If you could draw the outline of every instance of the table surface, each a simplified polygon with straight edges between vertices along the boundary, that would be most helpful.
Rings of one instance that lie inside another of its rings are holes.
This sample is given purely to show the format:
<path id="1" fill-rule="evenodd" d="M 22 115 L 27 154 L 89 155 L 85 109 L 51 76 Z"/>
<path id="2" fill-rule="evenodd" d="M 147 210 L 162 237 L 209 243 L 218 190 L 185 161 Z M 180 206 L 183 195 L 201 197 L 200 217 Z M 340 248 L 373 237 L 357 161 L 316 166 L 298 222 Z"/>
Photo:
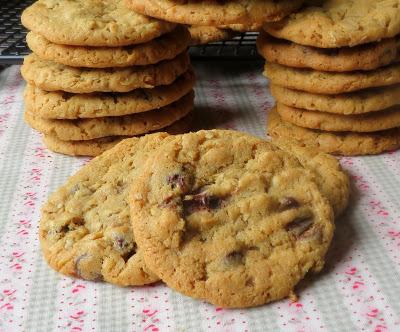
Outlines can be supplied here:
<path id="1" fill-rule="evenodd" d="M 298 288 L 299 301 L 294 303 L 284 300 L 257 308 L 241 310 L 226 310 L 183 296 L 161 284 L 146 287 L 121 288 L 103 283 L 86 282 L 65 277 L 51 270 L 43 260 L 38 243 L 38 224 L 41 206 L 51 192 L 64 183 L 67 178 L 87 162 L 89 158 L 74 158 L 52 153 L 45 148 L 38 133 L 30 129 L 23 121 L 23 106 L 22 97 L 24 85 L 16 65 L 0 71 L 0 327 L 0 331 L 252 331 L 371 331 L 375 332 L 400 331 L 400 151 L 372 157 L 341 158 L 342 166 L 352 175 L 353 191 L 348 210 L 336 223 L 335 237 L 327 257 L 326 267 L 321 274 L 308 277 Z M 198 76 L 196 109 L 202 116 L 202 125 L 241 130 L 261 137 L 265 136 L 265 111 L 272 107 L 273 101 L 266 88 L 267 82 L 261 75 L 261 66 L 256 64 L 220 63 L 209 62 L 195 64 Z"/>

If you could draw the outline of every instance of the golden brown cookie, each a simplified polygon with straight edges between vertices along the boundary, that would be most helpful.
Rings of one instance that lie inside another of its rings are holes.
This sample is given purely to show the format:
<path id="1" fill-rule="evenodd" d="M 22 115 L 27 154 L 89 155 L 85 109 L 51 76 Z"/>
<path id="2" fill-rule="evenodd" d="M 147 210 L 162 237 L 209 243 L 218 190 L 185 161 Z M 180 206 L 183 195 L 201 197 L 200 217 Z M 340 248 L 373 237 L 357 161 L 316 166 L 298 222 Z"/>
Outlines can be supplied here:
<path id="1" fill-rule="evenodd" d="M 260 34 L 257 40 L 257 47 L 259 52 L 268 62 L 277 63 L 284 66 L 299 68 L 309 68 L 320 71 L 326 71 L 341 72 L 361 70 L 372 70 L 400 61 L 400 37 L 384 39 L 378 42 L 365 44 L 353 47 L 348 47 L 325 49 L 301 45 L 282 39 L 278 39 L 271 36 L 264 32 Z"/>
<path id="2" fill-rule="evenodd" d="M 148 155 L 152 153 L 169 139 L 167 134 L 161 133 L 137 138 L 132 138 L 125 140 L 100 156 L 92 160 L 73 176 L 62 186 L 52 194 L 42 208 L 39 232 L 40 243 L 45 259 L 52 268 L 63 274 L 89 280 L 102 280 L 122 286 L 147 284 L 157 281 L 158 277 L 151 272 L 144 263 L 141 250 L 137 246 L 131 227 L 128 199 L 128 195 L 132 182 L 136 181 L 138 170 L 144 163 Z"/>
<path id="3" fill-rule="evenodd" d="M 40 35 L 32 32 L 28 33 L 26 38 L 29 48 L 42 59 L 52 61 L 66 65 L 76 67 L 102 68 L 136 66 L 154 64 L 164 60 L 170 60 L 186 50 L 190 41 L 190 35 L 186 28 L 179 26 L 173 31 L 158 38 L 143 44 L 120 47 L 92 47 L 63 45 L 52 43 Z"/>
<path id="4" fill-rule="evenodd" d="M 25 27 L 43 36 L 48 40 L 54 43 L 70 45 L 91 46 L 106 46 L 110 47 L 121 46 L 143 43 L 147 42 L 157 37 L 174 29 L 175 25 L 167 22 L 144 16 L 133 11 L 127 10 L 122 0 L 38 0 L 22 12 L 21 21 Z"/>
<path id="5" fill-rule="evenodd" d="M 311 69 L 304 69 L 292 68 L 271 63 L 266 63 L 265 68 L 264 75 L 270 79 L 274 84 L 287 87 L 292 89 L 322 94 L 337 94 L 355 91 L 375 87 L 387 86 L 400 83 L 400 64 L 394 64 L 371 71 L 366 71 L 344 72 L 340 73 L 316 71 Z"/>
<path id="6" fill-rule="evenodd" d="M 202 1 L 192 0 L 185 1 L 165 0 L 126 0 L 126 5 L 135 11 L 142 14 L 172 22 L 184 24 L 210 26 L 219 26 L 233 24 L 242 24 L 246 25 L 261 24 L 268 21 L 277 21 L 299 8 L 304 0 L 282 0 L 278 1 L 272 0 L 232 0 L 228 1 L 206 0 Z"/>
<path id="7" fill-rule="evenodd" d="M 400 0 L 310 0 L 305 3 L 309 6 L 304 6 L 302 10 L 286 18 L 279 22 L 265 24 L 264 28 L 267 32 L 276 37 L 289 40 L 302 45 L 306 45 L 323 48 L 333 48 L 351 46 L 373 42 L 386 38 L 394 37 L 400 33 Z"/>
<path id="8" fill-rule="evenodd" d="M 195 83 L 195 78 L 192 71 L 188 71 L 169 86 L 161 86 L 151 89 L 139 89 L 124 93 L 102 93 L 80 94 L 72 94 L 60 91 L 48 92 L 27 84 L 25 95 L 25 103 L 30 110 L 37 116 L 48 119 L 65 119 L 96 118 L 110 116 L 118 116 L 146 112 L 163 107 L 181 98 L 192 90 Z"/>
<path id="9" fill-rule="evenodd" d="M 400 103 L 400 84 L 386 87 L 374 88 L 336 95 L 331 95 L 315 94 L 302 91 L 289 89 L 271 83 L 270 88 L 271 93 L 278 102 L 292 107 L 309 110 L 340 114 L 360 114 L 384 110 Z"/>
<path id="10" fill-rule="evenodd" d="M 60 153 L 73 156 L 97 156 L 101 154 L 105 151 L 113 147 L 122 140 L 128 138 L 123 136 L 114 136 L 82 141 L 64 141 L 52 135 L 43 135 L 43 141 L 47 148 L 54 152 Z M 173 135 L 180 134 L 190 131 L 192 124 L 193 116 L 191 111 L 188 115 L 169 126 L 162 129 L 163 131 Z"/>
<path id="11" fill-rule="evenodd" d="M 327 113 L 325 112 L 311 111 L 295 108 L 283 104 L 277 103 L 277 111 L 283 120 L 302 127 L 327 131 L 339 131 L 362 132 L 373 132 L 400 127 L 400 105 L 397 105 L 385 110 L 378 112 L 374 112 L 363 114 L 347 115 Z"/>
<path id="12" fill-rule="evenodd" d="M 156 86 L 172 84 L 177 78 L 189 69 L 190 62 L 188 54 L 185 52 L 171 60 L 166 60 L 154 65 L 119 68 L 97 69 L 90 69 L 82 67 L 72 67 L 41 59 L 33 53 L 25 57 L 23 66 L 21 68 L 21 74 L 28 83 L 46 91 L 63 91 L 73 93 L 112 92 L 128 92 L 136 89 L 145 88 L 153 88 Z"/>
<path id="13" fill-rule="evenodd" d="M 189 26 L 189 31 L 191 35 L 191 45 L 201 45 L 225 40 L 233 38 L 236 34 L 233 30 L 227 29 L 222 29 L 217 27 L 201 26 L 194 26 Z"/>
<path id="14" fill-rule="evenodd" d="M 105 117 L 93 119 L 65 120 L 55 120 L 42 118 L 27 107 L 24 115 L 25 121 L 33 128 L 47 135 L 51 135 L 65 141 L 74 140 L 89 140 L 97 138 L 112 136 L 135 136 L 140 135 L 167 127 L 185 116 L 193 109 L 193 105 L 194 93 L 190 93 L 174 103 L 159 109 L 147 112 L 129 115 L 112 117 Z"/>
<path id="15" fill-rule="evenodd" d="M 328 201 L 322 195 L 307 171 L 294 156 L 263 140 L 238 132 L 213 130 L 187 134 L 175 137 L 154 155 L 142 169 L 142 176 L 131 187 L 131 216 L 135 238 L 143 252 L 146 264 L 169 286 L 191 297 L 204 299 L 216 305 L 226 307 L 246 307 L 259 305 L 291 295 L 295 286 L 309 271 L 319 272 L 324 264 L 324 257 L 333 235 L 333 213 Z"/>
<path id="16" fill-rule="evenodd" d="M 377 132 L 366 133 L 344 132 L 328 132 L 300 127 L 289 123 L 282 120 L 275 109 L 268 114 L 268 125 L 267 129 L 268 133 L 273 139 L 281 139 L 296 140 L 297 143 L 307 147 L 313 148 L 323 152 L 346 156 L 365 155 L 372 155 L 400 148 L 400 129 L 398 128 Z"/>
<path id="17" fill-rule="evenodd" d="M 310 170 L 313 174 L 314 179 L 320 189 L 322 194 L 328 199 L 334 211 L 336 217 L 343 213 L 348 204 L 350 193 L 350 184 L 348 175 L 344 172 L 336 158 L 313 148 L 302 146 L 296 141 L 292 139 L 282 138 L 277 138 L 272 142 L 280 148 L 294 155 L 304 167 Z"/>

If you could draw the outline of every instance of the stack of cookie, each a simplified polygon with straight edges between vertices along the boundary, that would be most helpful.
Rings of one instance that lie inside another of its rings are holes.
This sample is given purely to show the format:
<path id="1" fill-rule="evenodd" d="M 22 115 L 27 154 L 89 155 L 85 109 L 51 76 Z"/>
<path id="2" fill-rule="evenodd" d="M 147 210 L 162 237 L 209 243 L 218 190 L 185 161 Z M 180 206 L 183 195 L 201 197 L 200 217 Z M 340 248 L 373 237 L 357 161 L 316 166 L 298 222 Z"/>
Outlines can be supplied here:
<path id="1" fill-rule="evenodd" d="M 299 12 L 279 22 L 264 25 L 264 31 L 258 39 L 258 47 L 260 54 L 266 58 L 265 73 L 271 84 L 271 92 L 277 102 L 276 107 L 269 116 L 268 131 L 271 136 L 293 138 L 305 145 L 312 146 L 326 152 L 344 155 L 375 154 L 400 147 L 400 52 L 400 0 L 370 1 L 329 0 L 318 6 L 305 7 Z"/>
<path id="2" fill-rule="evenodd" d="M 172 22 L 189 25 L 189 29 L 192 36 L 192 45 L 204 44 L 232 38 L 240 32 L 253 31 L 258 31 L 264 22 L 273 22 L 281 19 L 301 6 L 303 0 L 252 0 L 248 1 L 240 0 L 230 0 L 226 1 L 204 0 L 200 1 L 196 0 L 183 1 L 169 0 L 126 0 L 127 6 L 137 12 L 142 14 Z"/>
<path id="3" fill-rule="evenodd" d="M 39 0 L 23 12 L 22 22 L 30 31 L 27 36 L 27 44 L 34 53 L 25 58 L 21 72 L 28 84 L 25 93 L 25 118 L 29 125 L 43 133 L 45 144 L 54 151 L 74 155 L 97 155 L 119 142 L 122 138 L 139 135 L 158 130 L 177 132 L 187 131 L 188 123 L 187 117 L 193 108 L 193 88 L 195 79 L 187 52 L 190 36 L 186 28 L 138 14 L 124 6 L 122 0 L 89 1 L 53 0 Z"/>
<path id="4" fill-rule="evenodd" d="M 288 145 L 284 142 L 278 146 L 243 133 L 233 131 L 213 130 L 173 136 L 163 133 L 128 139 L 91 161 L 52 195 L 42 209 L 39 234 L 44 257 L 52 268 L 64 274 L 89 280 L 103 280 L 114 284 L 126 286 L 149 284 L 161 279 L 169 286 L 188 296 L 204 299 L 216 305 L 226 307 L 245 307 L 259 305 L 289 296 L 294 296 L 293 288 L 309 271 L 318 272 L 323 268 L 325 254 L 331 242 L 334 226 L 333 220 L 347 205 L 349 190 L 348 178 L 335 158 L 310 149 Z"/>

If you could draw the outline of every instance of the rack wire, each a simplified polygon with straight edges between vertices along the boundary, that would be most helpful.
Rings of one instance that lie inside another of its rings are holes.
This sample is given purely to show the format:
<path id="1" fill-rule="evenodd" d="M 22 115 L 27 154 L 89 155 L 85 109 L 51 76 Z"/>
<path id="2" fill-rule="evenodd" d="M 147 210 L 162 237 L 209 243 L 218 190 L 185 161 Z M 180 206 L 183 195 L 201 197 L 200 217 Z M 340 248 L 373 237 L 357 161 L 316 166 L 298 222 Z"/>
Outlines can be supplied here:
<path id="1" fill-rule="evenodd" d="M 35 1 L 33 0 L 7 0 L 9 1 L 0 0 L 0 65 L 17 64 L 21 64 L 24 56 L 30 53 L 25 41 L 27 31 L 23 27 L 20 22 L 20 15 L 24 8 L 25 8 Z M 255 44 L 258 33 L 254 32 L 248 32 L 227 41 L 212 43 L 205 45 L 191 47 L 189 51 L 192 59 L 197 60 L 256 60 L 260 59 L 257 53 Z"/>

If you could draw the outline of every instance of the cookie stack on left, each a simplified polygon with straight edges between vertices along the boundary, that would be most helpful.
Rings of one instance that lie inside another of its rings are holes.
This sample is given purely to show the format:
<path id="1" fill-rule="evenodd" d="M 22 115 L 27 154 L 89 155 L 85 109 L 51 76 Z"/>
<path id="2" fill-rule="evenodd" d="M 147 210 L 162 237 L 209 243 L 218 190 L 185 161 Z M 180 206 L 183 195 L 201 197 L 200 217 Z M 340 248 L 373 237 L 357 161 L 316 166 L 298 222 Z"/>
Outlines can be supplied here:
<path id="1" fill-rule="evenodd" d="M 123 1 L 103 1 L 39 0 L 25 10 L 22 16 L 22 22 L 30 31 L 27 36 L 27 44 L 34 53 L 26 57 L 21 72 L 27 83 L 25 94 L 25 119 L 31 127 L 43 133 L 45 144 L 54 151 L 74 155 L 97 155 L 126 137 L 136 136 L 159 130 L 175 133 L 187 130 L 194 97 L 193 88 L 195 79 L 187 52 L 190 36 L 186 28 L 139 14 L 124 7 Z"/>

